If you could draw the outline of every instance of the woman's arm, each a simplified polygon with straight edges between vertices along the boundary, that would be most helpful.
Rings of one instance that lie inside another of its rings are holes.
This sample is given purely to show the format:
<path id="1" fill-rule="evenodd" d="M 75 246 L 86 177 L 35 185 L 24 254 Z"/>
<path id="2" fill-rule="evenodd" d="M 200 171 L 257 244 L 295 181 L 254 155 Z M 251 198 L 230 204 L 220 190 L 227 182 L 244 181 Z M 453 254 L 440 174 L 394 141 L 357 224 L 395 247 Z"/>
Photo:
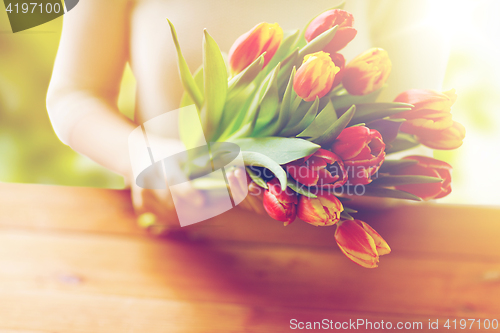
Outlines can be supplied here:
<path id="1" fill-rule="evenodd" d="M 129 156 L 128 139 L 130 134 L 137 126 L 118 111 L 117 104 L 120 84 L 129 51 L 129 11 L 131 2 L 127 0 L 84 0 L 65 16 L 62 35 L 47 98 L 47 107 L 52 124 L 61 141 L 109 169 L 124 176 L 131 187 L 134 207 L 138 213 L 151 212 L 155 214 L 159 222 L 176 225 L 176 217 L 169 189 L 159 190 L 144 189 L 137 186 L 133 177 Z M 183 194 L 192 202 L 201 201 L 201 196 L 188 185 L 177 193 Z M 162 139 L 165 146 L 178 150 L 179 141 L 169 139 Z"/>
<path id="2" fill-rule="evenodd" d="M 120 83 L 124 68 L 128 58 L 129 18 L 130 1 L 125 0 L 84 0 L 65 16 L 60 44 L 47 97 L 47 107 L 54 129 L 61 141 L 109 169 L 126 177 L 130 177 L 130 165 L 128 151 L 128 135 L 137 126 L 118 112 L 117 103 Z"/>

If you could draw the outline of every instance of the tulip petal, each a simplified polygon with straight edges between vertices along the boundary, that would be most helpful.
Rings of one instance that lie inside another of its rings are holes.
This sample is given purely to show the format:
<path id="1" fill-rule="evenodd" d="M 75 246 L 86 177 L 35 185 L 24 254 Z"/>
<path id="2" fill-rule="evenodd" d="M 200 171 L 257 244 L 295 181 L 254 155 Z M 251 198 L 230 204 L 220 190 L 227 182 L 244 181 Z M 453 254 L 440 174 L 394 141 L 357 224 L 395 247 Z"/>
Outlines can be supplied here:
<path id="1" fill-rule="evenodd" d="M 374 239 L 366 231 L 363 226 L 363 222 L 358 220 L 346 220 L 339 225 L 335 233 L 335 238 L 339 247 L 347 257 L 356 263 L 364 267 L 369 268 L 377 267 L 379 261 L 379 257 Z"/>
<path id="2" fill-rule="evenodd" d="M 301 196 L 297 207 L 297 216 L 304 221 L 315 226 L 327 226 L 332 225 L 338 222 L 340 218 L 340 214 L 343 210 L 342 203 L 332 193 L 321 193 L 317 194 L 317 198 L 309 198 L 305 196 Z"/>

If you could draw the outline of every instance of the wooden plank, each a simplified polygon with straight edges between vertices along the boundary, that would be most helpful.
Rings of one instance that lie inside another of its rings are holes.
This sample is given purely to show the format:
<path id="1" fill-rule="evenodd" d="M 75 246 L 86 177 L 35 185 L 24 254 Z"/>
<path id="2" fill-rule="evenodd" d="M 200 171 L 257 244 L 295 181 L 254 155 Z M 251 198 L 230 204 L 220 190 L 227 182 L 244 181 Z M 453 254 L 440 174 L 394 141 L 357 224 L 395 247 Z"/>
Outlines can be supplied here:
<path id="1" fill-rule="evenodd" d="M 136 225 L 130 198 L 130 193 L 126 191 L 78 187 L 70 187 L 46 185 L 26 184 L 0 183 L 0 225 L 43 229 L 73 230 L 77 231 L 123 233 L 143 233 Z"/>
<path id="2" fill-rule="evenodd" d="M 0 291 L 0 325 L 22 329 L 72 333 L 138 333 L 142 332 L 155 333 L 197 333 L 244 332 L 269 333 L 298 331 L 290 328 L 290 320 L 319 322 L 325 319 L 342 322 L 360 319 L 371 322 L 380 321 L 395 323 L 410 321 L 423 323 L 421 332 L 429 332 L 426 326 L 430 318 L 419 316 L 402 317 L 389 314 L 380 315 L 368 313 L 332 312 L 323 310 L 287 307 L 278 309 L 271 307 L 258 308 L 238 305 L 203 302 L 186 302 L 118 297 L 107 297 L 92 295 L 83 295 L 55 292 L 33 292 L 17 293 Z M 379 332 L 380 330 L 364 329 L 361 325 L 360 332 Z M 444 322 L 442 317 L 433 317 L 432 320 L 439 319 Z M 24 311 L 19 311 L 21 306 Z"/>
<path id="3" fill-rule="evenodd" d="M 28 330 L 30 331 L 22 330 L 4 329 L 0 328 L 0 333 L 39 333 L 50 332 L 48 331 L 36 331 Z"/>
<path id="4" fill-rule="evenodd" d="M 399 241 L 406 251 L 458 253 L 460 255 L 495 255 L 500 253 L 500 248 L 495 236 L 500 230 L 500 224 L 496 223 L 499 217 L 499 210 L 485 207 L 465 207 L 433 205 L 409 205 L 389 210 L 360 214 L 363 220 L 370 221 L 389 242 L 392 246 Z M 78 230 L 103 232 L 140 233 L 135 222 L 126 192 L 94 189 L 28 185 L 8 184 L 6 189 L 15 189 L 8 197 L 3 183 L 0 198 L 4 198 L 0 220 L 1 225 L 10 225 L 34 227 L 44 227 L 65 230 Z M 314 228 L 298 221 L 285 229 L 276 221 L 237 210 L 233 210 L 208 222 L 204 222 L 184 229 L 194 235 L 203 236 L 213 239 L 222 239 L 292 244 L 328 246 L 332 243 L 334 228 Z M 28 210 L 23 207 L 26 196 L 38 204 Z M 402 237 L 406 233 L 413 237 L 409 239 Z M 79 210 L 86 214 L 75 214 Z"/>
<path id="5" fill-rule="evenodd" d="M 324 318 L 341 320 L 363 318 L 378 320 L 419 320 L 455 318 L 496 318 L 500 311 L 500 244 L 497 240 L 500 230 L 498 208 L 466 207 L 430 204 L 402 206 L 363 214 L 360 218 L 370 223 L 391 243 L 393 254 L 383 257 L 380 268 L 373 270 L 364 269 L 350 262 L 336 248 L 333 239 L 334 228 L 317 228 L 297 222 L 285 228 L 275 221 L 239 211 L 235 209 L 211 221 L 185 228 L 192 237 L 183 240 L 147 238 L 136 226 L 127 191 L 119 191 L 34 185 L 0 184 L 0 318 L 0 332 L 100 332 L 287 332 L 291 318 L 307 321 L 318 321 Z"/>
<path id="6" fill-rule="evenodd" d="M 497 240 L 500 229 L 500 209 L 492 207 L 481 207 L 417 203 L 384 210 L 368 210 L 356 217 L 372 224 L 395 250 L 433 256 L 439 254 L 458 257 L 469 256 L 495 257 L 500 255 L 500 244 Z M 135 225 L 135 218 L 127 191 L 110 190 L 39 185 L 13 184 L 0 184 L 0 226 L 10 226 L 61 230 L 129 234 L 139 235 L 145 233 Z M 323 246 L 329 247 L 333 246 L 334 227 L 313 227 L 299 220 L 286 227 L 268 217 L 258 216 L 239 209 L 233 209 L 211 220 L 183 228 L 191 237 L 202 237 L 213 240 L 250 241 L 252 242 Z"/>
<path id="7" fill-rule="evenodd" d="M 339 251 L 322 248 L 295 247 L 260 244 L 214 244 L 173 241 L 166 242 L 108 235 L 36 233 L 3 230 L 0 235 L 0 291 L 28 291 L 69 292 L 73 294 L 91 294 L 154 298 L 193 302 L 217 302 L 262 307 L 296 307 L 316 309 L 329 309 L 332 313 L 338 311 L 385 313 L 404 316 L 417 315 L 468 316 L 472 318 L 489 318 L 500 313 L 500 261 L 474 261 L 443 258 L 421 258 L 399 253 L 383 258 L 379 269 L 370 270 L 359 267 L 348 260 Z"/>

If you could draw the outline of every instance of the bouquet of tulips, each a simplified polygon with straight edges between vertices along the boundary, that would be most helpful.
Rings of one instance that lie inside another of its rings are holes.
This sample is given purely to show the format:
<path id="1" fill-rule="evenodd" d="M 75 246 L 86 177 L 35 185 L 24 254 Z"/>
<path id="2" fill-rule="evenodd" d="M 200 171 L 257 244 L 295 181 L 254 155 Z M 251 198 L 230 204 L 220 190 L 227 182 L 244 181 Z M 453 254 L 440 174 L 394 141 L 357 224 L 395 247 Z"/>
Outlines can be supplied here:
<path id="1" fill-rule="evenodd" d="M 203 65 L 192 75 L 183 57 L 174 27 L 169 20 L 177 52 L 181 79 L 185 91 L 181 106 L 196 105 L 206 138 L 213 142 L 233 142 L 242 150 L 250 186 L 262 190 L 262 204 L 269 216 L 287 225 L 298 219 L 315 226 L 336 226 L 335 238 L 340 248 L 350 259 L 364 267 L 376 267 L 380 256 L 390 252 L 390 248 L 380 235 L 366 223 L 352 217 L 357 211 L 347 206 L 354 196 L 370 196 L 417 200 L 426 200 L 444 197 L 451 192 L 451 166 L 445 162 L 423 156 L 408 156 L 401 159 L 389 159 L 390 155 L 422 144 L 433 149 L 454 149 L 460 146 L 465 134 L 464 126 L 452 120 L 451 107 L 456 98 L 454 91 L 440 92 L 416 89 L 403 92 L 392 102 L 375 102 L 391 71 L 391 62 L 386 51 L 379 48 L 369 49 L 346 64 L 341 51 L 356 35 L 352 14 L 339 8 L 333 8 L 314 18 L 303 31 L 283 32 L 278 24 L 260 23 L 237 39 L 227 55 L 223 54 L 212 37 L 205 30 L 203 42 Z M 184 140 L 192 140 L 188 134 L 191 128 L 180 119 L 180 131 Z"/>

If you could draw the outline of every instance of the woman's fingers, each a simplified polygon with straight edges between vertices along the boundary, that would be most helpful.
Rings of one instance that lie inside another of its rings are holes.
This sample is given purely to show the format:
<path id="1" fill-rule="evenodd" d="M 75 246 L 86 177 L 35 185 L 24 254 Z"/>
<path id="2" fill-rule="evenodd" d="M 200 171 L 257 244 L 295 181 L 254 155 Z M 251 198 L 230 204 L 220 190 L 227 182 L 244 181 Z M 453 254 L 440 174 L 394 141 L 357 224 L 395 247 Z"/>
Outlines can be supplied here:
<path id="1" fill-rule="evenodd" d="M 185 174 L 181 169 L 178 164 L 171 164 L 168 171 L 169 179 L 167 179 L 167 187 L 169 187 L 172 194 L 175 198 L 174 200 L 180 199 L 189 202 L 190 204 L 198 207 L 202 206 L 205 200 L 203 194 L 199 191 L 193 188 L 188 178 Z M 168 184 L 173 184 L 170 188 Z"/>
<path id="2" fill-rule="evenodd" d="M 236 171 L 240 170 L 238 169 L 227 173 L 226 175 L 231 192 L 232 197 L 235 203 L 238 204 L 242 202 L 245 198 L 247 194 L 247 186 L 246 184 L 242 184 L 241 179 L 237 178 L 239 176 Z"/>

